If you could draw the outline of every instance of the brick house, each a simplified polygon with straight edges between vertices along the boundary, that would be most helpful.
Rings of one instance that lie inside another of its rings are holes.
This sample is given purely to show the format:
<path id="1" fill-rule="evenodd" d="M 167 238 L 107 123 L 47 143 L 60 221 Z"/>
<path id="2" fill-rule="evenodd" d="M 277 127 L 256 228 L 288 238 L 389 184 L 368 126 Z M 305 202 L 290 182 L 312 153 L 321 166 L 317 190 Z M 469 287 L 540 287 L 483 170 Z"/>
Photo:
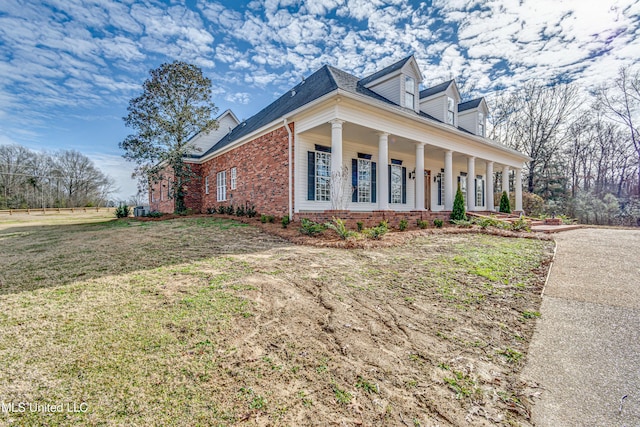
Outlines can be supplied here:
<path id="1" fill-rule="evenodd" d="M 528 156 L 485 138 L 487 106 L 483 98 L 462 102 L 455 81 L 451 80 L 420 91 L 418 86 L 424 79 L 413 55 L 364 78 L 360 78 L 328 65 L 324 66 L 252 117 L 240 122 L 230 110 L 219 116 L 219 130 L 194 137 L 193 144 L 200 149 L 187 158 L 197 177 L 187 188 L 186 205 L 198 213 L 221 205 L 251 205 L 259 212 L 298 219 L 304 216 L 324 221 L 334 216 L 372 221 L 421 218 L 448 217 L 458 184 L 464 195 L 468 211 L 496 211 L 493 194 L 509 187 L 515 194 L 515 211 L 522 211 L 521 169 Z M 150 193 L 151 209 L 161 211 L 173 211 L 172 199 L 166 192 L 168 182 L 153 184 Z"/>

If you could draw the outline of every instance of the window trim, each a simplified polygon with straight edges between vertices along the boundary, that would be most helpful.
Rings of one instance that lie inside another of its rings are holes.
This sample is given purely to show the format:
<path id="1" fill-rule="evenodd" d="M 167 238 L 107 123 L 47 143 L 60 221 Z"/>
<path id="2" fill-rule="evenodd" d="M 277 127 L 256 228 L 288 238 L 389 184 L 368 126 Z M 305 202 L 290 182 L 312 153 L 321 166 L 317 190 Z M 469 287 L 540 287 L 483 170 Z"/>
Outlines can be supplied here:
<path id="1" fill-rule="evenodd" d="M 231 168 L 230 184 L 231 190 L 236 190 L 237 186 L 237 169 L 238 168 L 235 167 Z"/>
<path id="2" fill-rule="evenodd" d="M 217 173 L 216 176 L 217 201 L 219 202 L 226 201 L 226 170 L 224 170 Z"/>
<path id="3" fill-rule="evenodd" d="M 206 176 L 205 179 L 205 194 L 207 194 L 208 195 L 210 190 L 209 185 L 209 176 Z"/>
<path id="4" fill-rule="evenodd" d="M 485 121 L 484 115 L 482 112 L 478 112 L 478 135 L 484 137 L 485 137 L 486 126 Z"/>
<path id="5" fill-rule="evenodd" d="M 446 115 L 447 113 L 446 119 L 446 123 L 455 126 L 455 107 L 456 107 L 454 99 L 448 96 L 447 95 Z M 448 120 L 450 116 L 451 120 Z"/>
<path id="6" fill-rule="evenodd" d="M 412 76 L 405 75 L 404 86 L 404 106 L 408 108 L 415 109 L 415 80 Z M 411 98 L 411 106 L 407 100 L 409 95 Z"/>
<path id="7" fill-rule="evenodd" d="M 485 180 L 483 175 L 477 175 L 475 179 L 475 206 L 485 206 Z"/>
<path id="8" fill-rule="evenodd" d="M 331 152 L 321 151 L 315 151 L 314 175 L 315 201 L 320 201 L 322 202 L 331 201 Z M 327 175 L 319 175 L 318 170 L 319 166 L 324 163 L 326 165 Z M 323 158 L 323 162 L 317 161 L 321 158 Z"/>
<path id="9" fill-rule="evenodd" d="M 390 164 L 390 184 L 389 188 L 390 194 L 390 202 L 388 203 L 395 204 L 402 204 L 403 185 L 402 178 L 402 172 L 403 166 L 396 164 Z M 398 171 L 395 175 L 399 177 L 399 183 L 394 181 L 394 169 Z M 396 192 L 398 197 L 397 199 L 394 198 L 394 188 L 400 190 Z M 395 202 L 394 200 L 399 200 Z"/>
<path id="10" fill-rule="evenodd" d="M 372 203 L 372 185 L 373 181 L 372 172 L 373 168 L 372 164 L 373 162 L 369 159 L 365 159 L 357 158 L 357 166 L 358 170 L 357 177 L 357 203 Z M 361 175 L 363 171 L 363 165 L 367 165 L 368 173 L 368 180 L 361 180 Z M 363 198 L 363 193 L 369 197 Z"/>

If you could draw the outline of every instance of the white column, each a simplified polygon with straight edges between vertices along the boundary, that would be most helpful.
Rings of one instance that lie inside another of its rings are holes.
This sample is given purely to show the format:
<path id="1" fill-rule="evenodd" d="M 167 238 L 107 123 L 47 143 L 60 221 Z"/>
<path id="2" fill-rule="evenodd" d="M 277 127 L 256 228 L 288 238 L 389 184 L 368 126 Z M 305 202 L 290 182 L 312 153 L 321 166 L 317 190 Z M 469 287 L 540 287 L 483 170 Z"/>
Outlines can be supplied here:
<path id="1" fill-rule="evenodd" d="M 490 161 L 486 161 L 486 165 L 485 200 L 486 209 L 489 211 L 495 211 L 494 200 L 494 189 L 493 185 L 494 173 L 494 162 Z"/>
<path id="2" fill-rule="evenodd" d="M 522 204 L 522 173 L 520 168 L 516 168 L 515 171 L 515 211 L 523 211 Z"/>
<path id="3" fill-rule="evenodd" d="M 332 126 L 331 139 L 331 175 L 333 176 L 336 174 L 341 172 L 342 166 L 342 126 L 344 122 L 340 120 L 333 120 L 330 122 Z"/>
<path id="4" fill-rule="evenodd" d="M 475 203 L 475 157 L 469 155 L 468 159 L 467 174 L 467 211 L 475 211 L 476 208 Z"/>
<path id="5" fill-rule="evenodd" d="M 445 152 L 444 179 L 444 209 L 450 211 L 452 210 L 453 206 L 454 191 L 453 188 L 453 174 L 452 157 L 453 153 L 450 149 Z"/>
<path id="6" fill-rule="evenodd" d="M 502 192 L 506 191 L 508 196 L 509 194 L 509 167 L 507 166 L 503 166 L 502 177 Z"/>
<path id="7" fill-rule="evenodd" d="M 389 196 L 388 179 L 389 181 L 388 170 L 388 133 L 379 133 L 378 162 L 377 171 L 378 175 L 377 180 L 377 186 L 378 192 L 377 196 L 378 202 L 378 210 L 389 210 L 389 205 L 388 200 Z"/>
<path id="8" fill-rule="evenodd" d="M 415 185 L 416 189 L 415 210 L 425 210 L 425 193 L 424 170 L 424 143 L 416 143 L 416 158 Z"/>

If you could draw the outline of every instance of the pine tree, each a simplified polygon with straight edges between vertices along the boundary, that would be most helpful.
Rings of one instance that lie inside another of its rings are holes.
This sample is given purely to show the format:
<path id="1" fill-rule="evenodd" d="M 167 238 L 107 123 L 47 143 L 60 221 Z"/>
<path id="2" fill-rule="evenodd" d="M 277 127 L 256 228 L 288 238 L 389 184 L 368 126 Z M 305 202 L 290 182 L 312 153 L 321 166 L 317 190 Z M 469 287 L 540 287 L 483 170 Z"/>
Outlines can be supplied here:
<path id="1" fill-rule="evenodd" d="M 451 215 L 451 221 L 467 220 L 466 212 L 465 207 L 464 198 L 459 185 L 458 186 L 454 200 L 453 209 Z"/>
<path id="2" fill-rule="evenodd" d="M 499 212 L 504 213 L 511 213 L 511 211 L 509 197 L 506 191 L 503 191 L 500 202 Z"/>

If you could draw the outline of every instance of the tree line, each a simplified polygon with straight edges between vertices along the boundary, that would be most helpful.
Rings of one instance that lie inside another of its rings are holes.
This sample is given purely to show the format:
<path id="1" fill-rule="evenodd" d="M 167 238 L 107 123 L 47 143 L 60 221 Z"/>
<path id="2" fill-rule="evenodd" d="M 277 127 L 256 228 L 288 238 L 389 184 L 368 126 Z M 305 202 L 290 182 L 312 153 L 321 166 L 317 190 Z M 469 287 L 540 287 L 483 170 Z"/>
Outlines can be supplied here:
<path id="1" fill-rule="evenodd" d="M 529 213 L 564 214 L 577 218 L 581 223 L 640 225 L 640 69 L 620 68 L 615 79 L 590 92 L 583 92 L 577 85 L 538 81 L 529 81 L 516 90 L 502 92 L 489 99 L 492 113 L 489 118 L 492 128 L 490 137 L 531 157 L 524 170 L 524 189 L 529 192 L 525 200 L 532 201 Z"/>
<path id="2" fill-rule="evenodd" d="M 114 180 L 101 172 L 88 157 L 75 150 L 64 150 L 53 153 L 36 152 L 19 145 L 0 145 L 0 209 L 21 209 L 105 206 L 108 202 L 108 197 L 114 190 Z"/>

